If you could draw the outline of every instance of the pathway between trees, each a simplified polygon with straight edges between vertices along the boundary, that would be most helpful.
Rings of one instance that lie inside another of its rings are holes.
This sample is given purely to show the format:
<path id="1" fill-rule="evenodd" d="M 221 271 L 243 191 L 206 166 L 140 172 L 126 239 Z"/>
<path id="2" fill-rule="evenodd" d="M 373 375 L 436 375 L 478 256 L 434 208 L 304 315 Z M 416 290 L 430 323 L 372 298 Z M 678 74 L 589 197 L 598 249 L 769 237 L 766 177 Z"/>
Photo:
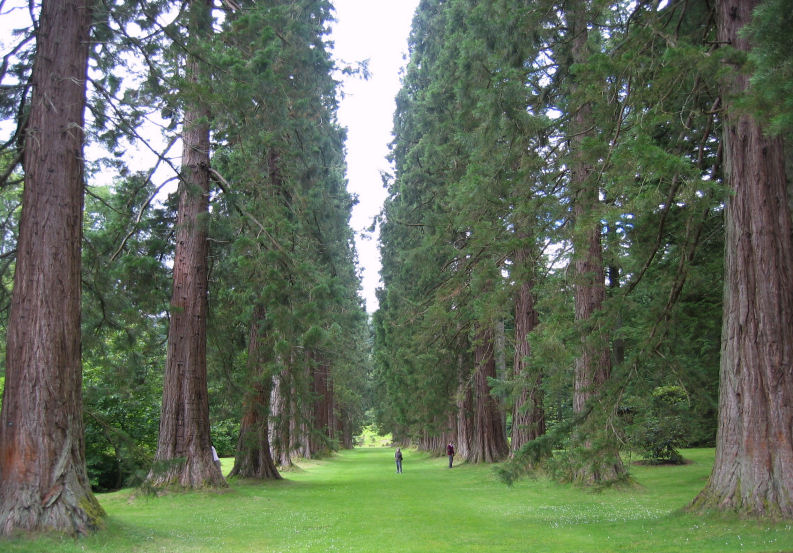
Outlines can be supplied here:
<path id="1" fill-rule="evenodd" d="M 638 485 L 630 489 L 611 489 L 595 493 L 541 479 L 520 481 L 511 489 L 497 480 L 491 465 L 463 465 L 448 470 L 445 457 L 436 458 L 404 449 L 403 474 L 396 474 L 393 448 L 361 449 L 341 452 L 331 459 L 306 462 L 298 470 L 284 473 L 285 480 L 274 482 L 232 481 L 228 490 L 132 498 L 132 490 L 97 496 L 109 515 L 107 530 L 83 540 L 44 541 L 0 543 L 3 553 L 42 552 L 227 553 L 328 553 L 337 551 L 359 553 L 614 553 L 793 552 L 793 533 L 786 524 L 758 523 L 722 517 L 715 519 L 678 513 L 702 487 L 713 463 L 713 450 L 685 450 L 684 455 L 691 463 L 677 467 L 631 467 Z M 232 462 L 226 458 L 224 468 L 230 470 Z"/>

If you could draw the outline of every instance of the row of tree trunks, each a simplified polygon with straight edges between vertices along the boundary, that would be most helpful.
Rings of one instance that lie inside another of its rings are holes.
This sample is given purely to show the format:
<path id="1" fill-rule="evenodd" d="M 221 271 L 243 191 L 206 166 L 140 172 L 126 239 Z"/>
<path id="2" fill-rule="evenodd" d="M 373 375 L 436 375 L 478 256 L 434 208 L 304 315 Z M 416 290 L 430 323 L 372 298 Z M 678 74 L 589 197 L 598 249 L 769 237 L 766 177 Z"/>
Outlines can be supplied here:
<path id="1" fill-rule="evenodd" d="M 9 535 L 17 531 L 55 531 L 70 534 L 86 534 L 98 528 L 105 514 L 90 490 L 85 464 L 81 383 L 81 251 L 83 204 L 83 130 L 92 1 L 44 1 L 41 6 L 32 79 L 33 91 L 24 147 L 25 183 L 7 340 L 5 384 L 0 422 L 0 535 Z"/>
<path id="2" fill-rule="evenodd" d="M 737 71 L 723 84 L 722 96 L 728 104 L 723 133 L 725 175 L 729 191 L 725 214 L 726 240 L 724 308 L 720 376 L 719 422 L 715 463 L 708 484 L 692 504 L 696 508 L 740 511 L 751 515 L 793 517 L 793 348 L 793 245 L 782 139 L 766 137 L 759 124 L 747 113 L 730 110 L 732 98 L 748 88 L 748 76 Z M 751 46 L 740 31 L 751 19 L 759 0 L 723 0 L 718 3 L 718 41 L 748 52 Z"/>
<path id="3" fill-rule="evenodd" d="M 472 421 L 473 405 L 473 396 L 471 384 L 470 372 L 467 367 L 462 347 L 457 356 L 458 374 L 458 387 L 456 397 L 456 427 L 457 435 L 454 443 L 456 452 L 462 459 L 466 459 L 470 455 L 473 438 L 473 425 Z"/>
<path id="4" fill-rule="evenodd" d="M 285 467 L 291 466 L 294 457 L 313 458 L 327 453 L 333 440 L 340 440 L 344 447 L 352 447 L 353 443 L 352 429 L 344 424 L 344 420 L 337 411 L 331 369 L 327 364 L 318 360 L 316 355 L 309 355 L 305 369 L 304 380 L 305 388 L 304 393 L 300 393 L 297 382 L 290 369 L 286 369 L 275 378 L 271 394 L 272 416 L 269 423 L 273 456 L 278 465 Z"/>

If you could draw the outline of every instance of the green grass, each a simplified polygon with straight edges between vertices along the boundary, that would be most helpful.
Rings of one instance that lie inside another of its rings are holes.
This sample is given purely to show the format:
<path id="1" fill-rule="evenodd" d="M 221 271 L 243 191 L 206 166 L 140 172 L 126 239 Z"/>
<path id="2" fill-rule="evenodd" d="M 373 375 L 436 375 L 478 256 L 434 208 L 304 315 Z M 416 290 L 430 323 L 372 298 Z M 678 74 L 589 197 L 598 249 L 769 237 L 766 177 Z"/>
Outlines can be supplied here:
<path id="1" fill-rule="evenodd" d="M 109 552 L 316 553 L 341 552 L 384 553 L 557 552 L 561 553 L 642 552 L 770 552 L 793 551 L 793 532 L 789 523 L 760 522 L 725 516 L 691 516 L 680 511 L 704 485 L 713 459 L 713 450 L 688 450 L 683 454 L 692 463 L 677 467 L 632 466 L 636 487 L 592 492 L 542 479 L 520 481 L 510 489 L 497 481 L 490 466 L 460 465 L 449 471 L 445 458 L 431 458 L 414 451 L 405 451 L 404 474 L 395 474 L 392 448 L 365 448 L 344 452 L 329 460 L 304 463 L 300 469 L 285 474 L 285 481 L 272 483 L 233 482 L 229 491 L 166 495 L 158 498 L 134 497 L 129 490 L 99 496 L 108 514 L 107 529 L 96 535 L 75 541 L 66 539 L 12 540 L 0 541 L 1 552 Z M 232 460 L 225 459 L 224 470 L 229 471 Z"/>

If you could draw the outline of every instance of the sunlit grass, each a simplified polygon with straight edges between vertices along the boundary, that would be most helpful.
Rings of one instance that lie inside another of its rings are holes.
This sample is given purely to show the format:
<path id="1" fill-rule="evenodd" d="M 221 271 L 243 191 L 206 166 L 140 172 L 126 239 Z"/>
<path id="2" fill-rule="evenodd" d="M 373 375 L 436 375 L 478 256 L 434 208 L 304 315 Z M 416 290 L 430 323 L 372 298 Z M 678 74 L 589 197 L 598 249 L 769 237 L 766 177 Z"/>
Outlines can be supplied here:
<path id="1" fill-rule="evenodd" d="M 635 487 L 592 492 L 542 479 L 520 481 L 510 489 L 497 480 L 490 466 L 462 465 L 449 470 L 444 459 L 405 450 L 404 474 L 395 474 L 392 448 L 365 448 L 342 453 L 329 460 L 306 462 L 279 482 L 264 483 L 235 481 L 227 491 L 170 495 L 157 498 L 135 497 L 130 490 L 99 496 L 108 514 L 108 528 L 97 535 L 79 540 L 0 541 L 0 552 L 211 552 L 215 553 L 410 552 L 596 553 L 605 552 L 770 552 L 793 551 L 793 535 L 790 524 L 752 521 L 723 516 L 691 516 L 680 511 L 704 486 L 713 459 L 713 450 L 687 450 L 684 455 L 691 463 L 681 466 L 632 466 Z M 232 460 L 224 458 L 224 472 L 230 471 Z"/>

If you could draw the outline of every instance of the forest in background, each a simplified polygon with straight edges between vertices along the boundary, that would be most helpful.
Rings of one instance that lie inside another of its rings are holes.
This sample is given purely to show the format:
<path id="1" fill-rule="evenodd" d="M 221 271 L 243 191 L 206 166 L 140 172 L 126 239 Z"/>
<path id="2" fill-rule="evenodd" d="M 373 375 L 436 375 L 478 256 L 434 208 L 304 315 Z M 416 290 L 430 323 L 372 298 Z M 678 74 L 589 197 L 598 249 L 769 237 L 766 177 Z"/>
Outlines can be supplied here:
<path id="1" fill-rule="evenodd" d="M 785 407 L 793 375 L 793 351 L 788 330 L 792 314 L 790 188 L 783 145 L 790 136 L 791 51 L 782 26 L 791 19 L 789 2 L 719 1 L 521 1 L 425 0 L 420 3 L 410 37 L 410 59 L 397 100 L 392 148 L 394 173 L 381 219 L 382 288 L 375 318 L 374 370 L 377 418 L 398 440 L 442 455 L 449 441 L 468 462 L 508 461 L 499 470 L 507 483 L 533 470 L 544 470 L 564 481 L 599 486 L 628 479 L 630 454 L 654 463 L 681 463 L 680 446 L 717 446 L 717 465 L 707 487 L 695 504 L 763 513 L 790 510 L 793 495 L 786 481 L 793 455 L 790 410 Z"/>
<path id="2" fill-rule="evenodd" d="M 366 74 L 365 66 L 338 66 L 327 39 L 333 4 L 317 0 L 146 2 L 74 1 L 43 4 L 3 57 L 1 112 L 11 130 L 2 143 L 3 402 L 0 417 L 0 534 L 47 528 L 81 535 L 101 527 L 102 511 L 91 491 L 137 485 L 145 489 L 224 487 L 226 482 L 212 459 L 211 447 L 236 458 L 232 476 L 275 479 L 294 457 L 315 457 L 352 444 L 363 424 L 375 423 L 397 441 L 441 454 L 449 441 L 468 462 L 498 462 L 507 482 L 537 468 L 582 484 L 604 485 L 629 478 L 624 455 L 635 451 L 652 462 L 681 462 L 679 447 L 716 444 L 714 476 L 695 504 L 765 516 L 792 515 L 793 303 L 790 197 L 783 146 L 790 133 L 791 47 L 785 37 L 792 12 L 785 0 L 630 2 L 422 0 L 416 12 L 395 119 L 389 195 L 380 218 L 383 285 L 371 327 L 361 302 L 345 180 L 344 133 L 336 121 L 339 72 Z M 153 166 L 138 167 L 132 147 L 152 150 Z"/>

